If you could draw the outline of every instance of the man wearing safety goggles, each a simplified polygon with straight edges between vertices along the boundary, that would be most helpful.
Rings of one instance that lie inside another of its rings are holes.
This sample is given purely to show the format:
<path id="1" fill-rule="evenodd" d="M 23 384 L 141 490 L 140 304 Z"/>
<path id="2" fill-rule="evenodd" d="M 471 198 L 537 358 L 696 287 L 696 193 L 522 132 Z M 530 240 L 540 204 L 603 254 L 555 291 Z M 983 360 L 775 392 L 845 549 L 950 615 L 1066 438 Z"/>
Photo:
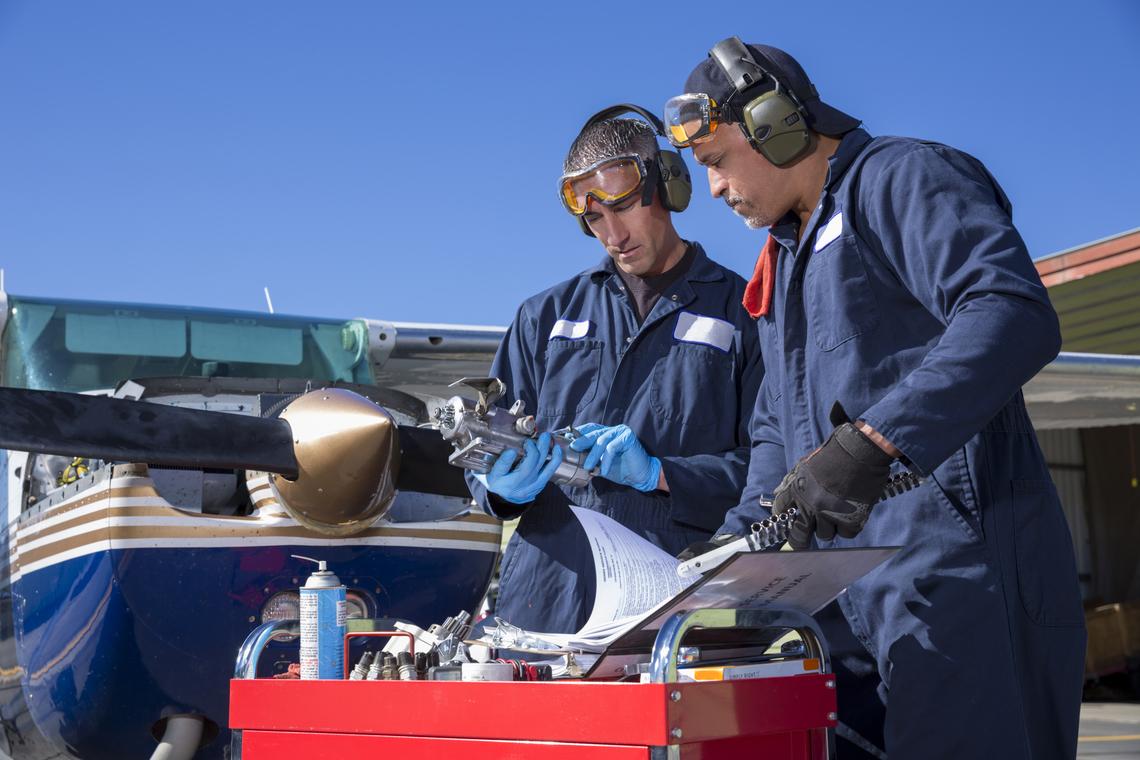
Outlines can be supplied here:
<path id="1" fill-rule="evenodd" d="M 597 265 L 523 302 L 495 358 L 491 373 L 507 382 L 506 407 L 521 399 L 542 432 L 572 427 L 580 434 L 572 448 L 588 452 L 584 466 L 597 474 L 585 488 L 560 487 L 549 482 L 562 457 L 546 432 L 519 457 L 506 451 L 486 475 L 468 476 L 473 495 L 489 512 L 504 519 L 522 516 L 503 558 L 497 616 L 527 630 L 576 632 L 588 619 L 596 590 L 592 556 L 570 504 L 602 512 L 672 554 L 696 540 L 709 538 L 738 499 L 746 477 L 749 452 L 747 419 L 763 374 L 755 328 L 740 305 L 744 279 L 709 259 L 699 244 L 683 240 L 673 226 L 671 212 L 685 209 L 692 185 L 680 154 L 658 148 L 657 130 L 642 120 L 612 117 L 631 110 L 656 123 L 656 117 L 633 106 L 609 108 L 590 119 L 570 148 L 559 185 L 560 200 L 586 234 L 597 239 L 607 253 Z"/>
<path id="2" fill-rule="evenodd" d="M 830 644 L 839 687 L 838 758 L 1072 758 L 1076 750 L 1085 632 L 1070 535 L 1019 390 L 1059 349 L 1058 320 L 1012 218 L 1007 196 L 979 160 L 944 145 L 897 137 L 872 138 L 853 118 L 824 103 L 798 63 L 782 50 L 729 38 L 719 43 L 688 77 L 684 94 L 669 101 L 664 115 L 671 139 L 706 167 L 711 191 L 752 227 L 770 229 L 743 303 L 757 320 L 767 371 L 751 421 L 753 446 L 747 487 L 713 544 L 768 515 L 758 497 L 775 492 L 773 511 L 798 510 L 790 540 L 794 548 L 901 547 L 898 553 L 817 615 Z M 921 486 L 875 506 L 892 474 L 905 467 L 924 478 Z"/>

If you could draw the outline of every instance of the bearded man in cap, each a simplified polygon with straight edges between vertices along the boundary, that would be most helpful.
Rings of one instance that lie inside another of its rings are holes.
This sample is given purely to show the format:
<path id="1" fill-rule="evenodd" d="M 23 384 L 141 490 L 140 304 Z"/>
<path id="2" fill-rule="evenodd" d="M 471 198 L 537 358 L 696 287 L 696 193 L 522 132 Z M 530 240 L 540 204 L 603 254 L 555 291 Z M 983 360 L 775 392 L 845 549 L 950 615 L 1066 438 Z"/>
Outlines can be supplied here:
<path id="1" fill-rule="evenodd" d="M 759 498 L 774 492 L 774 513 L 797 509 L 790 540 L 795 549 L 900 546 L 893 558 L 855 584 L 817 616 L 831 645 L 839 695 L 838 757 L 1071 759 L 1075 753 L 1086 633 L 1070 534 L 1019 389 L 1060 351 L 1059 323 L 997 182 L 977 159 L 945 145 L 913 139 L 869 136 L 856 119 L 823 102 L 800 65 L 782 50 L 728 38 L 691 72 L 682 95 L 668 101 L 665 122 L 675 145 L 692 148 L 696 160 L 707 168 L 710 190 L 750 226 L 770 231 L 743 302 L 757 322 L 766 371 L 753 415 L 749 479 L 739 506 L 729 512 L 715 545 L 768 515 Z M 922 477 L 921 485 L 872 509 L 892 475 L 906 469 Z"/>

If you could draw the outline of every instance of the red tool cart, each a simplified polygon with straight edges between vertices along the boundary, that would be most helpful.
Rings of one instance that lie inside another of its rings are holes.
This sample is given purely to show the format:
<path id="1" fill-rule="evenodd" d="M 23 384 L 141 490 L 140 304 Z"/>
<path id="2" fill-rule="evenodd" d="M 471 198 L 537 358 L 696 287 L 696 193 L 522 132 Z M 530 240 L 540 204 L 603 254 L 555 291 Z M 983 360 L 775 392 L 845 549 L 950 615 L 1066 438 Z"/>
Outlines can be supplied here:
<path id="1" fill-rule="evenodd" d="M 243 647 L 231 689 L 232 760 L 338 760 L 361 757 L 390 757 L 405 760 L 435 760 L 442 757 L 551 760 L 700 759 L 821 760 L 832 755 L 830 730 L 836 722 L 836 692 L 824 642 L 811 618 L 797 611 L 708 609 L 676 612 L 639 647 L 636 634 L 608 650 L 590 672 L 609 672 L 649 658 L 649 683 L 570 679 L 547 682 L 367 681 L 303 681 L 254 678 L 261 649 L 288 626 L 274 622 L 257 629 Z M 818 673 L 708 682 L 677 682 L 678 661 L 697 656 L 703 661 L 731 658 L 790 629 L 800 635 L 788 656 L 818 660 Z"/>

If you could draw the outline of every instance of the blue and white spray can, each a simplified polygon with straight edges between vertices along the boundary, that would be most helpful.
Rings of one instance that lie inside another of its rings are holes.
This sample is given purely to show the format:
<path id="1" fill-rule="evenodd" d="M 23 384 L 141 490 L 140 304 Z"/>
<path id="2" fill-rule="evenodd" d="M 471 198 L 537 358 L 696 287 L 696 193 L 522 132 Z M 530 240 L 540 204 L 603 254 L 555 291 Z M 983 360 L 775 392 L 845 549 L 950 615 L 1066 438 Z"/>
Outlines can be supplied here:
<path id="1" fill-rule="evenodd" d="M 343 679 L 344 639 L 346 628 L 346 590 L 336 575 L 327 569 L 326 562 L 298 555 L 291 556 L 318 564 L 318 570 L 311 574 L 300 591 L 300 678 L 305 679 Z"/>

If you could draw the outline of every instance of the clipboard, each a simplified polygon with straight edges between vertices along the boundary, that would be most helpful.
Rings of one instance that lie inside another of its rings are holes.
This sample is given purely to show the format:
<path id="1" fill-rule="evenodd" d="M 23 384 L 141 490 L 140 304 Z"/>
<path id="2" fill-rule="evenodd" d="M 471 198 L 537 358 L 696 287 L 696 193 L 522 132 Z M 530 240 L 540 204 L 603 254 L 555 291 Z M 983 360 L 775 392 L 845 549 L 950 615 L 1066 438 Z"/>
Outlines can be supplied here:
<path id="1" fill-rule="evenodd" d="M 622 675 L 627 664 L 648 661 L 657 634 L 664 623 L 678 613 L 700 609 L 790 610 L 807 616 L 817 612 L 837 597 L 843 590 L 893 557 L 901 547 L 862 548 L 739 553 L 649 612 L 605 649 L 584 678 L 610 678 Z M 729 646 L 739 643 L 742 637 L 732 629 L 693 630 L 690 643 L 695 646 Z M 754 636 L 747 639 L 750 647 L 770 645 L 784 632 L 774 628 L 768 640 Z"/>

